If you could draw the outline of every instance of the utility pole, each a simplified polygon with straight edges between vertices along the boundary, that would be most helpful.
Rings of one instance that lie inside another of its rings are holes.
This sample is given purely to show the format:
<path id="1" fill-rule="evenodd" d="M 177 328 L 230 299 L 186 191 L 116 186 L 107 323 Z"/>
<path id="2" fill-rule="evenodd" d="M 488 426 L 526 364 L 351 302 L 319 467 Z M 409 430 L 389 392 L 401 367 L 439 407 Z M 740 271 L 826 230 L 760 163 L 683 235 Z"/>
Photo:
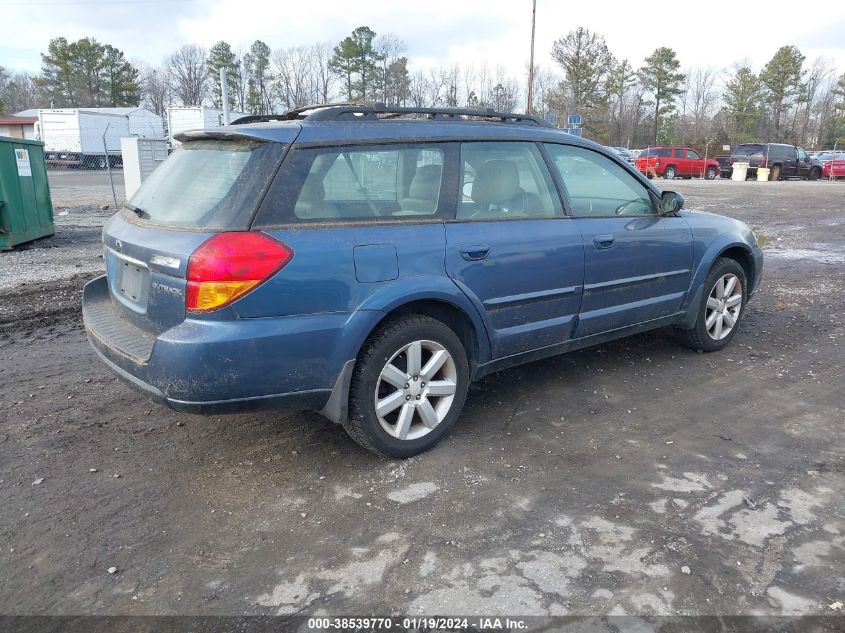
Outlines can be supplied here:
<path id="1" fill-rule="evenodd" d="M 530 61 L 527 96 L 527 114 L 533 114 L 533 94 L 534 72 L 534 54 L 536 11 L 536 0 L 532 0 L 532 13 L 531 34 Z"/>

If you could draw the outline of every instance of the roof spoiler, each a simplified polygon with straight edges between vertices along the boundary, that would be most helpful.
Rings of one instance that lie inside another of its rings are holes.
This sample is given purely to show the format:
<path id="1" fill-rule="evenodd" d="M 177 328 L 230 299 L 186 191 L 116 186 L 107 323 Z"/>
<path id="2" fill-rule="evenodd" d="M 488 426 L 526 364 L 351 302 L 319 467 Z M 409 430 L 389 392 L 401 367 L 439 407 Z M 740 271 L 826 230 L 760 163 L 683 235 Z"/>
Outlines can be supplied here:
<path id="1" fill-rule="evenodd" d="M 179 142 L 183 142 L 195 140 L 249 140 L 259 142 L 268 142 L 268 140 L 239 131 L 226 128 L 218 128 L 207 130 L 192 130 L 183 132 L 176 134 L 173 138 Z"/>

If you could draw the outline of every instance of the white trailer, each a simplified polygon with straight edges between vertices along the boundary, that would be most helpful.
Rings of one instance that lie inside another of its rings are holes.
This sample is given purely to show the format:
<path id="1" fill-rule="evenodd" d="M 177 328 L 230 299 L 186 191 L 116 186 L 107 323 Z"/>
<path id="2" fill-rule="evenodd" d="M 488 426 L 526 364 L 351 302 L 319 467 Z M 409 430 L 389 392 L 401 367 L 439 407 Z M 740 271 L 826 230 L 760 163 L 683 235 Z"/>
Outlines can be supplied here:
<path id="1" fill-rule="evenodd" d="M 130 136 L 141 138 L 148 138 L 161 139 L 165 138 L 163 122 L 162 117 L 147 109 L 142 107 L 105 107 L 101 108 L 82 108 L 91 112 L 115 114 L 126 116 L 128 120 Z"/>
<path id="2" fill-rule="evenodd" d="M 178 141 L 174 141 L 174 136 L 184 131 L 219 127 L 224 125 L 223 110 L 201 106 L 184 106 L 167 108 L 168 138 L 172 146 L 179 145 Z M 229 116 L 230 123 L 248 114 L 230 111 Z"/>
<path id="3" fill-rule="evenodd" d="M 39 111 L 38 131 L 43 142 L 46 162 L 51 165 L 74 165 L 105 169 L 109 160 L 113 166 L 121 163 L 120 138 L 130 136 L 129 120 L 127 116 L 109 112 L 102 112 L 86 109 L 52 109 Z"/>

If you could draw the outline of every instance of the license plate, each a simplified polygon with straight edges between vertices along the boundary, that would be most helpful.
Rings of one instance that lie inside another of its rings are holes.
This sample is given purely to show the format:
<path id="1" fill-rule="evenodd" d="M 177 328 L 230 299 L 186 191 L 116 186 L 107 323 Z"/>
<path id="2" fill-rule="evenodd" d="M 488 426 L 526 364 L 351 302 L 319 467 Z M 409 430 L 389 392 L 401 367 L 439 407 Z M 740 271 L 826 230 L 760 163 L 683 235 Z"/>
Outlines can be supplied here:
<path id="1" fill-rule="evenodd" d="M 122 294 L 133 302 L 137 302 L 141 296 L 144 281 L 146 277 L 146 270 L 131 263 L 123 261 L 121 269 L 120 282 L 119 287 Z"/>

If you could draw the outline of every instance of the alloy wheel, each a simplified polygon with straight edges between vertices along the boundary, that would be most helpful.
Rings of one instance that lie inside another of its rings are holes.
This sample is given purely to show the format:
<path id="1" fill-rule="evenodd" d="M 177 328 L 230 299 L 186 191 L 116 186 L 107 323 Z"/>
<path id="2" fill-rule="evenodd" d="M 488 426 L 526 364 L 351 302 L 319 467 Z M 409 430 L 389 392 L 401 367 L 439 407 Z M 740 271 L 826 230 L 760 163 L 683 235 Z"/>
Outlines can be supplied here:
<path id="1" fill-rule="evenodd" d="M 719 278 L 711 290 L 707 300 L 705 312 L 705 328 L 709 336 L 714 340 L 722 340 L 730 334 L 739 319 L 742 307 L 743 291 L 740 279 L 734 273 L 728 273 Z"/>
<path id="2" fill-rule="evenodd" d="M 425 436 L 440 424 L 448 414 L 456 394 L 458 375 L 456 364 L 450 353 L 439 343 L 429 340 L 418 340 L 405 345 L 393 355 L 383 367 L 376 384 L 374 399 L 376 415 L 381 426 L 392 437 L 403 440 L 413 440 Z"/>

